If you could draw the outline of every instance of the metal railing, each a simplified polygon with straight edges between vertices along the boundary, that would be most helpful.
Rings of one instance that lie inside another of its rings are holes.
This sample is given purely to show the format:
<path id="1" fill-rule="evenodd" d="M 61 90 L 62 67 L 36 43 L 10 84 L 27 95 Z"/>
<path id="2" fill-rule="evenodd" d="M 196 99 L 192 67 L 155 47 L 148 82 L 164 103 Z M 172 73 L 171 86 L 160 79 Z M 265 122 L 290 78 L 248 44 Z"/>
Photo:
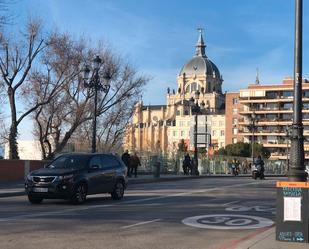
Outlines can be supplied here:
<path id="1" fill-rule="evenodd" d="M 160 165 L 160 174 L 171 174 L 180 175 L 184 174 L 182 166 L 183 164 L 183 156 L 173 157 L 162 156 L 154 155 L 146 156 L 140 156 L 141 165 L 138 169 L 140 174 L 151 174 L 156 171 L 157 163 L 161 164 Z M 198 163 L 199 167 L 198 168 L 200 175 L 228 175 L 232 173 L 232 162 L 235 157 L 226 157 L 224 158 L 213 158 L 209 159 L 205 158 L 199 158 Z M 287 170 L 286 161 L 282 160 L 264 160 L 265 166 L 265 175 L 285 175 Z M 240 171 L 240 174 L 251 174 L 251 167 L 244 167 L 243 161 L 247 160 L 249 164 L 251 158 L 236 158 L 237 161 L 239 161 L 238 167 Z"/>

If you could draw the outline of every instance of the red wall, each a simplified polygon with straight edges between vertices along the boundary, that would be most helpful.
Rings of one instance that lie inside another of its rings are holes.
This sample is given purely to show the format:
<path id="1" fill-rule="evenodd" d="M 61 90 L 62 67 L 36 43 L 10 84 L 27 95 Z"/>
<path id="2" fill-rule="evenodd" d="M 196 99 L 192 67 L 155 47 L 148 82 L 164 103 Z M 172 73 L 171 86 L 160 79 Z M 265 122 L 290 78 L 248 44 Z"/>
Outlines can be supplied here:
<path id="1" fill-rule="evenodd" d="M 27 160 L 0 160 L 0 181 L 6 181 L 23 180 L 25 176 L 25 172 L 26 162 Z M 40 161 L 28 160 L 30 168 L 30 171 L 40 168 L 41 168 L 48 162 L 44 161 Z"/>

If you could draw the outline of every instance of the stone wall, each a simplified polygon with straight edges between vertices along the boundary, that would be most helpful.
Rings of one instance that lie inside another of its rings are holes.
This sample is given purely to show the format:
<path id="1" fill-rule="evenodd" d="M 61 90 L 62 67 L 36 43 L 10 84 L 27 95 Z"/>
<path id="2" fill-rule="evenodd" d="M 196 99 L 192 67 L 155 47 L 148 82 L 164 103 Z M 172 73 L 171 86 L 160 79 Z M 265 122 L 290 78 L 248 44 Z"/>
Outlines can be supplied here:
<path id="1" fill-rule="evenodd" d="M 31 171 L 44 167 L 45 164 L 47 164 L 47 161 L 31 160 L 0 160 L 0 181 L 12 181 L 23 180 L 27 174 Z"/>

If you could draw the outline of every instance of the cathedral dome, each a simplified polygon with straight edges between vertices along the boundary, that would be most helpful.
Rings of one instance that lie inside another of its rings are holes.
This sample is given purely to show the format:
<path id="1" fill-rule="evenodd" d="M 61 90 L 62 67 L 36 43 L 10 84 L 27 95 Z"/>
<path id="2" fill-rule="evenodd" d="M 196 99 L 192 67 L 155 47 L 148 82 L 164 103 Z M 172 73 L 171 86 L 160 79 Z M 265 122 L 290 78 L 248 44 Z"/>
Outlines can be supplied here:
<path id="1" fill-rule="evenodd" d="M 220 73 L 216 65 L 210 60 L 205 56 L 195 56 L 195 57 L 185 64 L 181 70 L 179 75 L 183 75 L 184 73 L 188 76 L 195 75 L 206 75 L 213 76 L 217 78 L 220 78 Z"/>
<path id="2" fill-rule="evenodd" d="M 184 65 L 179 74 L 181 77 L 184 73 L 188 76 L 201 75 L 207 75 L 220 79 L 221 76 L 219 71 L 216 65 L 209 59 L 208 58 L 205 53 L 205 49 L 206 45 L 204 43 L 202 33 L 200 30 L 199 38 L 196 47 L 196 55 L 188 62 Z"/>

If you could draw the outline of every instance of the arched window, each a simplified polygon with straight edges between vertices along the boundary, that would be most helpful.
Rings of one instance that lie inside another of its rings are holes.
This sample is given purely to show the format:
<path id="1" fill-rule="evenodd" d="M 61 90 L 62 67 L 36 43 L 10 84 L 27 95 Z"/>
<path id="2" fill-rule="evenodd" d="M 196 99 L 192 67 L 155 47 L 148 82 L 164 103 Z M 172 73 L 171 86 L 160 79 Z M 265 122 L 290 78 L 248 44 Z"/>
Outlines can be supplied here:
<path id="1" fill-rule="evenodd" d="M 191 84 L 186 86 L 186 88 L 185 93 L 189 93 L 194 92 L 198 90 L 201 91 L 201 88 L 199 84 L 195 82 L 191 83 Z"/>
<path id="2" fill-rule="evenodd" d="M 191 84 L 191 92 L 198 90 L 197 89 L 197 83 L 195 82 Z"/>

